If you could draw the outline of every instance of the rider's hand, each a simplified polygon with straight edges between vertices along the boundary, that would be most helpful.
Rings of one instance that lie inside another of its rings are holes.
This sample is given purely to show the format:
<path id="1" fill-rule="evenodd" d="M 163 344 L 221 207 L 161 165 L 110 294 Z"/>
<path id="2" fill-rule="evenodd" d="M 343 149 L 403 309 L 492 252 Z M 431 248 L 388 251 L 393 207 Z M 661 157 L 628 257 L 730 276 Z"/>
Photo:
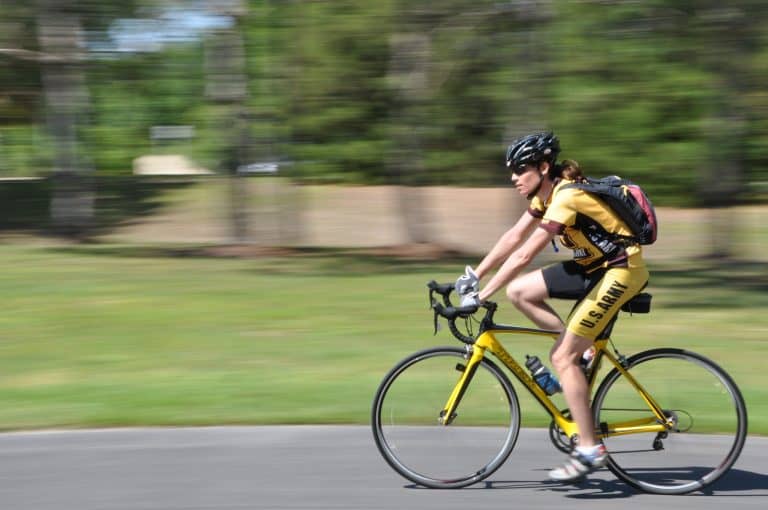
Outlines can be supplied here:
<path id="1" fill-rule="evenodd" d="M 465 269 L 465 273 L 456 280 L 455 289 L 460 296 L 464 296 L 474 292 L 476 294 L 479 290 L 479 286 L 480 280 L 471 266 L 467 265 Z"/>
<path id="2" fill-rule="evenodd" d="M 481 303 L 478 292 L 471 292 L 462 296 L 461 307 L 472 306 L 479 307 Z"/>

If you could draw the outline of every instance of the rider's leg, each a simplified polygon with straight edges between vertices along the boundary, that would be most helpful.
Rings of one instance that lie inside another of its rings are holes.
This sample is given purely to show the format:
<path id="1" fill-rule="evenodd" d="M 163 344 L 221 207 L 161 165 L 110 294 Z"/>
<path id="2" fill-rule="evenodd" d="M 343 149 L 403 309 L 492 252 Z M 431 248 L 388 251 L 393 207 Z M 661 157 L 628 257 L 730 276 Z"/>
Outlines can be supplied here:
<path id="1" fill-rule="evenodd" d="M 580 359 L 584 351 L 588 349 L 593 343 L 592 339 L 577 335 L 569 331 L 564 331 L 551 351 L 551 361 L 559 377 L 565 398 L 572 417 L 576 423 L 579 431 L 579 445 L 585 447 L 597 445 L 594 422 L 590 406 L 590 395 L 586 378 L 580 366 Z"/>
<path id="2" fill-rule="evenodd" d="M 555 331 L 562 331 L 563 323 L 556 311 L 545 302 L 550 296 L 541 270 L 536 270 L 513 280 L 506 289 L 507 296 L 515 306 L 520 311 L 540 328 Z"/>
<path id="3" fill-rule="evenodd" d="M 606 271 L 600 280 L 591 286 L 591 290 L 575 307 L 567 322 L 566 330 L 560 337 L 551 351 L 551 361 L 559 376 L 566 400 L 572 415 L 578 426 L 580 435 L 579 444 L 584 447 L 596 444 L 594 425 L 589 406 L 589 391 L 586 379 L 579 365 L 580 358 L 617 313 L 623 304 L 634 296 L 644 287 L 648 277 L 647 270 L 643 267 L 638 268 L 612 268 Z"/>
<path id="4" fill-rule="evenodd" d="M 605 464 L 607 456 L 604 446 L 598 444 L 593 417 L 590 408 L 588 383 L 579 365 L 581 355 L 591 345 L 618 312 L 622 305 L 643 288 L 648 278 L 647 270 L 643 267 L 635 268 L 609 268 L 598 281 L 591 285 L 588 293 L 576 306 L 568 319 L 565 332 L 561 334 L 551 353 L 551 360 L 560 378 L 561 385 L 572 416 L 579 430 L 579 444 L 562 467 L 553 469 L 549 474 L 550 479 L 560 481 L 571 481 L 579 479 Z"/>

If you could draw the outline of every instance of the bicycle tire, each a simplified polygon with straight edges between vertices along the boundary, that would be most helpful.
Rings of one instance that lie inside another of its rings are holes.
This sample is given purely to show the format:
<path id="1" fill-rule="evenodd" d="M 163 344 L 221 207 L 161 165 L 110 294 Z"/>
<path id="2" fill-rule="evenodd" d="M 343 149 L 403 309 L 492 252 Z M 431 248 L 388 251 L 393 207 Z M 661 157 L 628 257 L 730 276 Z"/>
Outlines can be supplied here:
<path id="1" fill-rule="evenodd" d="M 404 478 L 422 486 L 441 489 L 466 487 L 487 478 L 501 466 L 514 448 L 520 428 L 520 410 L 518 398 L 508 378 L 491 360 L 482 359 L 456 411 L 457 417 L 448 425 L 439 424 L 440 413 L 460 376 L 468 356 L 466 350 L 452 347 L 438 347 L 420 351 L 407 357 L 394 366 L 383 379 L 375 395 L 372 408 L 372 431 L 378 449 L 388 464 Z"/>
<path id="2" fill-rule="evenodd" d="M 713 483 L 729 470 L 739 457 L 747 436 L 747 410 L 741 393 L 732 378 L 718 365 L 704 356 L 683 349 L 663 348 L 641 352 L 627 359 L 628 370 L 647 391 L 667 415 L 675 418 L 676 426 L 663 437 L 655 433 L 611 436 L 604 439 L 609 453 L 608 468 L 619 478 L 633 487 L 644 492 L 659 494 L 684 494 L 699 490 Z M 602 422 L 629 420 L 651 414 L 648 407 L 615 367 L 605 377 L 596 391 L 593 401 L 593 413 L 599 429 Z M 700 447 L 703 440 L 705 447 Z"/>

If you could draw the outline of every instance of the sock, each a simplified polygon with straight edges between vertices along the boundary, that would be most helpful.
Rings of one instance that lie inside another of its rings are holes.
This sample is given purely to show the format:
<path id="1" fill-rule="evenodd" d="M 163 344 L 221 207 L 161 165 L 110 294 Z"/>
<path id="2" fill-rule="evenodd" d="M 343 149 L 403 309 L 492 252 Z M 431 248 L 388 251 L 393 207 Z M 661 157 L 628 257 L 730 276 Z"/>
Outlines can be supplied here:
<path id="1" fill-rule="evenodd" d="M 576 450 L 581 454 L 588 458 L 593 459 L 597 457 L 601 454 L 602 446 L 601 444 L 588 447 L 582 446 L 576 446 Z"/>

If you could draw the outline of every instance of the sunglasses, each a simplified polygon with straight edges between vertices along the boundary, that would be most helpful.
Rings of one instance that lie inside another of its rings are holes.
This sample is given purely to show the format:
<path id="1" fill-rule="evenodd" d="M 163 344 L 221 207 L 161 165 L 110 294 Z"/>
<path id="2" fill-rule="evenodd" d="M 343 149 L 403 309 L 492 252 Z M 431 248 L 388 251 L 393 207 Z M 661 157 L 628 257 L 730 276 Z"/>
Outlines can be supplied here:
<path id="1" fill-rule="evenodd" d="M 520 176 L 527 172 L 530 169 L 535 168 L 529 166 L 525 164 L 520 164 L 511 168 L 511 172 L 515 175 Z"/>

